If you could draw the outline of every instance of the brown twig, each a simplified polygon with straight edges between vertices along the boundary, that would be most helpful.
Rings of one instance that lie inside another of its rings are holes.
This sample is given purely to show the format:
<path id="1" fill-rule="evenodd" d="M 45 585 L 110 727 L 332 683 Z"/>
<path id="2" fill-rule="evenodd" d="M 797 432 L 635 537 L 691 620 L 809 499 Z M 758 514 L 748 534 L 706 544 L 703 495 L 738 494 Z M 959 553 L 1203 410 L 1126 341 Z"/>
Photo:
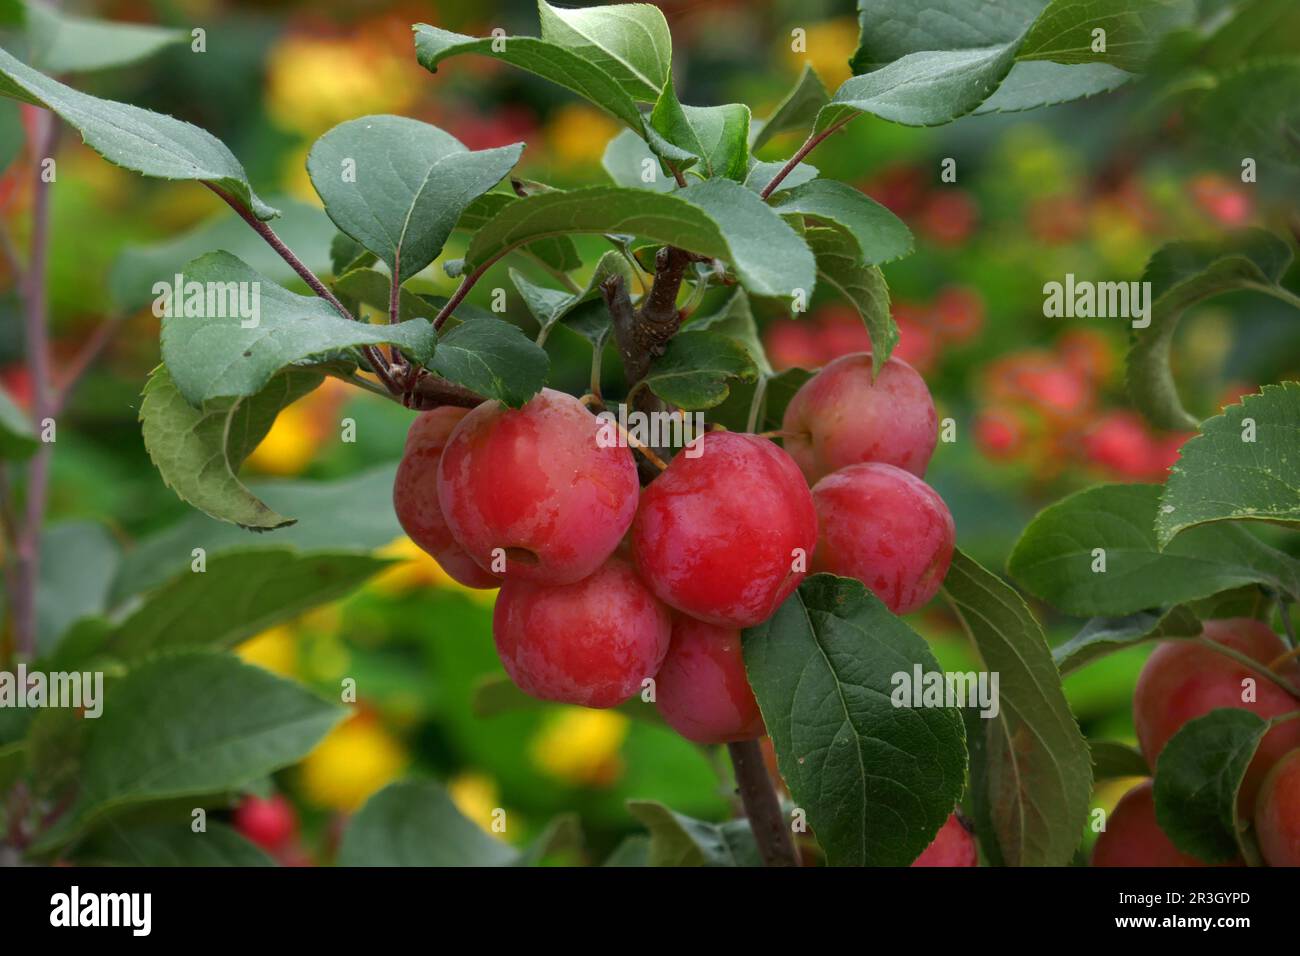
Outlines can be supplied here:
<path id="1" fill-rule="evenodd" d="M 766 766 L 759 741 L 753 740 L 728 744 L 728 751 L 734 768 L 737 787 L 764 865 L 771 867 L 798 867 L 799 862 L 790 829 L 786 824 L 774 786 Z"/>
<path id="2" fill-rule="evenodd" d="M 417 374 L 408 395 L 407 405 L 418 410 L 425 410 L 446 405 L 469 408 L 473 408 L 487 400 L 484 396 L 424 371 L 420 370 Z"/>
<path id="3" fill-rule="evenodd" d="M 819 133 L 813 132 L 760 193 L 760 198 L 766 200 L 779 185 L 813 149 L 832 134 L 842 129 L 859 114 L 852 114 L 839 122 L 828 127 Z"/>

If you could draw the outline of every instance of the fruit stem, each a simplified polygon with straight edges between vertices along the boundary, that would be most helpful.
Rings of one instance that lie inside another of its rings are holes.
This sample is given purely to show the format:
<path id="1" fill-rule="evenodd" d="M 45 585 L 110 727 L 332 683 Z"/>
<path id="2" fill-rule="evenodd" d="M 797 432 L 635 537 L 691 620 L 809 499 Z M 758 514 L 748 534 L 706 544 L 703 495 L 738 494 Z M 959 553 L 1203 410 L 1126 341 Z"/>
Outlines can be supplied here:
<path id="1" fill-rule="evenodd" d="M 1292 696 L 1300 700 L 1300 689 L 1293 685 L 1283 677 L 1269 669 L 1271 665 L 1264 665 L 1259 661 L 1249 656 L 1217 642 L 1201 637 L 1191 639 L 1196 643 L 1215 651 L 1227 657 L 1268 678 Z"/>
<path id="2" fill-rule="evenodd" d="M 773 782 L 767 770 L 759 740 L 728 743 L 728 751 L 734 768 L 737 788 L 757 844 L 760 856 L 766 867 L 791 867 L 800 865 L 789 827 L 786 824 Z"/>
<path id="3" fill-rule="evenodd" d="M 831 135 L 844 127 L 859 114 L 852 114 L 843 120 L 828 127 L 819 133 L 813 132 L 760 193 L 760 198 L 766 200 L 780 184 L 814 148 Z"/>

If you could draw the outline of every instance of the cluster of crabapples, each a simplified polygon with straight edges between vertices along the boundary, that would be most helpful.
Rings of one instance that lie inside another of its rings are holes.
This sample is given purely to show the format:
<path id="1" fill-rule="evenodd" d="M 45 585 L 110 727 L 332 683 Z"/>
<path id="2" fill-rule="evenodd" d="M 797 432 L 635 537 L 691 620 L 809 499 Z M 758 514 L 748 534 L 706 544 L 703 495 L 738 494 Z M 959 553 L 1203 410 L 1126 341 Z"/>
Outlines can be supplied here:
<path id="1" fill-rule="evenodd" d="M 1237 654 L 1230 657 L 1202 644 L 1180 641 L 1164 642 L 1152 653 L 1141 672 L 1134 696 L 1134 716 L 1139 746 L 1150 767 L 1154 767 L 1166 744 L 1186 723 L 1220 707 L 1245 709 L 1266 720 L 1300 711 L 1300 701 L 1267 675 L 1270 671 L 1295 687 L 1300 681 L 1300 668 L 1282 640 L 1262 622 L 1248 618 L 1208 620 L 1201 636 Z M 1271 866 L 1300 866 L 1300 718 L 1277 722 L 1262 739 L 1244 777 L 1238 795 L 1238 815 L 1245 820 L 1252 819 L 1262 859 Z M 1148 779 L 1125 794 L 1111 814 L 1095 846 L 1092 861 L 1095 866 L 1206 866 L 1203 862 L 1178 850 L 1157 822 L 1152 783 Z"/>
<path id="2" fill-rule="evenodd" d="M 702 743 L 740 742 L 764 736 L 764 723 L 743 666 L 741 631 L 767 620 L 809 572 L 826 571 L 863 581 L 895 614 L 915 610 L 935 595 L 947 571 L 955 544 L 952 518 L 942 499 L 921 479 L 936 444 L 938 419 L 921 375 L 899 359 L 889 359 L 873 377 L 871 355 L 860 353 L 836 359 L 803 385 L 785 410 L 784 449 L 764 436 L 709 430 L 642 489 L 631 449 L 601 438 L 602 423 L 580 399 L 547 388 L 517 410 L 490 400 L 469 411 L 446 406 L 422 413 L 411 426 L 394 485 L 394 507 L 405 532 L 456 580 L 473 588 L 500 588 L 492 620 L 496 648 L 506 671 L 520 690 L 541 699 L 598 708 L 612 707 L 653 686 L 653 699 L 664 720 L 685 738 Z"/>

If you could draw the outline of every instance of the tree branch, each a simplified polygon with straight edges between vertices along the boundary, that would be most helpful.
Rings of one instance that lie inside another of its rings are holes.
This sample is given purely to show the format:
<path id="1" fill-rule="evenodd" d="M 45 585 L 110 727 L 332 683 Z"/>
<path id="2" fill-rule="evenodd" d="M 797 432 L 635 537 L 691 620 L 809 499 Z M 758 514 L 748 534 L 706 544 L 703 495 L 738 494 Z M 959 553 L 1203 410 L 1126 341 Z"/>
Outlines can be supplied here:
<path id="1" fill-rule="evenodd" d="M 483 396 L 425 371 L 421 370 L 413 383 L 408 396 L 408 406 L 418 410 L 425 410 L 445 405 L 469 408 L 476 407 L 487 399 Z"/>
<path id="2" fill-rule="evenodd" d="M 831 126 L 819 133 L 813 133 L 808 138 L 793 155 L 760 193 L 760 198 L 766 200 L 780 184 L 814 148 L 831 135 L 843 128 L 859 114 L 852 114 L 840 122 Z"/>
<path id="3" fill-rule="evenodd" d="M 771 867 L 791 867 L 800 865 L 790 829 L 786 824 L 774 786 L 766 766 L 759 741 L 752 740 L 728 744 L 728 750 L 735 772 L 737 787 L 764 865 Z"/>

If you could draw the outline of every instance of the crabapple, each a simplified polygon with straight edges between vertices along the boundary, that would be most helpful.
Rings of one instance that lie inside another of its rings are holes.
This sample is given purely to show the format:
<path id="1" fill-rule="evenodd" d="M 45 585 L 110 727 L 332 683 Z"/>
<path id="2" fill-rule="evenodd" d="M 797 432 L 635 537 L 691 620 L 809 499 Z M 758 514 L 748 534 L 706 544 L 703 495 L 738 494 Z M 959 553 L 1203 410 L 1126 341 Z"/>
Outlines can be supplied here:
<path id="1" fill-rule="evenodd" d="M 1028 441 L 1028 429 L 1022 417 L 1014 407 L 1004 406 L 994 406 L 981 411 L 976 415 L 973 425 L 975 443 L 985 456 L 994 460 L 1008 460 L 1016 458 L 1023 452 Z"/>
<path id="2" fill-rule="evenodd" d="M 753 435 L 712 431 L 699 437 L 698 455 L 678 454 L 664 471 L 642 492 L 641 505 L 632 528 L 632 549 L 639 571 L 657 596 L 675 609 L 716 625 L 746 628 L 767 619 L 803 579 L 818 533 L 811 494 L 793 459 L 770 441 Z"/>
<path id="3" fill-rule="evenodd" d="M 1281 759 L 1272 769 L 1266 778 L 1260 791 L 1254 817 L 1256 833 L 1263 859 L 1271 866 L 1288 867 L 1300 867 L 1300 750 L 1294 750 Z"/>
<path id="4" fill-rule="evenodd" d="M 251 795 L 246 796 L 234 810 L 233 821 L 236 830 L 251 842 L 268 851 L 274 851 L 286 845 L 297 829 L 297 815 L 291 803 L 282 794 L 275 794 L 266 799 Z"/>
<path id="5" fill-rule="evenodd" d="M 644 584 L 628 561 L 615 555 L 592 574 L 574 583 L 551 586 L 512 576 L 503 583 L 494 608 L 493 631 L 498 654 L 512 681 L 522 690 L 537 698 L 598 708 L 613 707 L 637 693 L 643 680 L 655 676 L 668 650 L 671 631 L 671 615 Z"/>
<path id="6" fill-rule="evenodd" d="M 871 354 L 861 353 L 839 357 L 803 384 L 791 400 L 784 415 L 785 447 L 811 483 L 847 465 L 871 461 L 896 465 L 920 477 L 924 474 L 937 440 L 937 418 L 931 396 L 921 376 L 903 360 L 891 356 L 873 379 Z"/>
<path id="7" fill-rule="evenodd" d="M 1137 415 L 1124 411 L 1106 414 L 1083 437 L 1083 448 L 1088 459 L 1120 477 L 1132 480 L 1143 480 L 1151 475 L 1157 452 L 1154 442 L 1142 421 Z"/>
<path id="8" fill-rule="evenodd" d="M 919 231 L 932 241 L 943 246 L 959 246 L 969 237 L 975 226 L 979 211 L 976 203 L 969 193 L 956 189 L 934 191 L 921 208 L 917 224 Z"/>
<path id="9" fill-rule="evenodd" d="M 940 332 L 946 340 L 956 343 L 964 343 L 975 337 L 983 327 L 985 311 L 984 300 L 977 290 L 969 286 L 953 285 L 945 288 L 937 294 L 933 306 L 935 317 Z"/>
<path id="10" fill-rule="evenodd" d="M 686 739 L 699 743 L 723 743 L 757 739 L 765 734 L 763 720 L 746 674 L 739 630 L 715 625 L 677 613 L 673 619 L 671 645 L 656 678 L 656 705 L 663 719 Z"/>
<path id="11" fill-rule="evenodd" d="M 978 867 L 978 853 L 974 838 L 954 811 L 941 828 L 933 841 L 912 863 L 911 867 Z"/>
<path id="12" fill-rule="evenodd" d="M 1265 719 L 1300 710 L 1300 702 L 1266 676 L 1266 664 L 1286 652 L 1286 646 L 1267 626 L 1251 618 L 1207 620 L 1202 636 L 1261 663 L 1253 669 L 1204 645 L 1183 641 L 1162 642 L 1145 662 L 1134 693 L 1134 717 L 1138 741 L 1149 766 L 1154 767 L 1166 743 L 1184 724 L 1219 707 L 1246 709 Z M 1300 746 L 1300 720 L 1281 723 L 1266 733 L 1247 771 L 1239 794 L 1243 806 L 1251 809 L 1264 776 L 1283 754 Z M 1243 682 L 1248 678 L 1254 681 L 1255 701 L 1243 701 Z M 1278 670 L 1282 676 L 1295 680 L 1297 668 L 1293 661 Z"/>
<path id="13" fill-rule="evenodd" d="M 450 577 L 463 585 L 474 588 L 494 588 L 500 584 L 496 577 L 477 565 L 453 538 L 440 506 L 437 489 L 438 464 L 448 438 L 455 427 L 468 412 L 464 409 L 446 406 L 420 413 L 408 431 L 403 457 L 397 468 L 393 490 L 394 509 L 400 525 L 413 542 L 434 558 Z"/>
<path id="14" fill-rule="evenodd" d="M 860 580 L 896 614 L 908 613 L 926 604 L 937 592 L 950 566 L 956 534 L 951 514 L 940 496 L 921 479 L 897 467 L 880 463 L 851 465 L 821 479 L 812 490 L 820 534 L 812 565 L 814 571 L 824 571 Z"/>
<path id="15" fill-rule="evenodd" d="M 822 352 L 815 329 L 808 323 L 795 320 L 779 320 L 769 325 L 765 339 L 765 349 L 774 368 L 802 367 L 807 368 L 820 366 Z"/>
<path id="16" fill-rule="evenodd" d="M 1147 780 L 1128 790 L 1108 816 L 1105 830 L 1101 832 L 1093 848 L 1091 863 L 1096 867 L 1203 867 L 1208 865 L 1200 860 L 1177 849 L 1157 823 L 1153 795 L 1153 781 Z"/>
<path id="17" fill-rule="evenodd" d="M 504 558 L 503 576 L 547 584 L 570 584 L 589 576 L 613 553 L 636 513 L 639 487 L 635 462 L 628 447 L 603 447 L 597 436 L 601 424 L 575 397 L 545 388 L 520 409 L 510 409 L 494 401 L 484 402 L 466 415 L 448 439 L 438 469 L 438 496 L 451 535 L 482 568 L 500 572 L 493 559 Z"/>

